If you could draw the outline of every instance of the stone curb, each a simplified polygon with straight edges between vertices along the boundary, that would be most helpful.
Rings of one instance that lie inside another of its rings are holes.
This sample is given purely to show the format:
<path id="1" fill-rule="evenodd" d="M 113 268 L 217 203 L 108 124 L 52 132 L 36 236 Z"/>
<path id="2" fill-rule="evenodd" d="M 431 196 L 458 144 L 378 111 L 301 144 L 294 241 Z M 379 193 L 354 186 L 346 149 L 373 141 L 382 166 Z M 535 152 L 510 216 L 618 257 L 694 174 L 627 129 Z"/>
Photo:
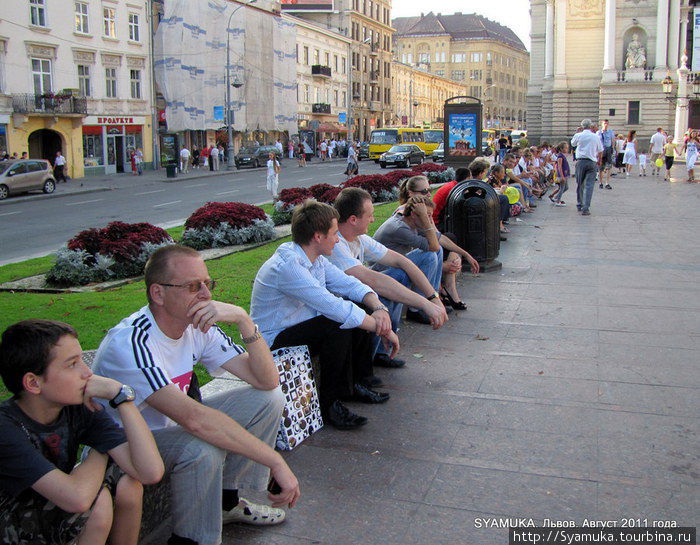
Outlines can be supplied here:
<path id="1" fill-rule="evenodd" d="M 30 201 L 41 199 L 51 199 L 60 198 L 83 194 L 106 191 L 111 191 L 115 189 L 114 187 L 96 187 L 94 188 L 77 189 L 77 190 L 64 193 L 36 194 L 31 194 L 18 197 L 1 200 L 0 205 L 5 205 Z"/>

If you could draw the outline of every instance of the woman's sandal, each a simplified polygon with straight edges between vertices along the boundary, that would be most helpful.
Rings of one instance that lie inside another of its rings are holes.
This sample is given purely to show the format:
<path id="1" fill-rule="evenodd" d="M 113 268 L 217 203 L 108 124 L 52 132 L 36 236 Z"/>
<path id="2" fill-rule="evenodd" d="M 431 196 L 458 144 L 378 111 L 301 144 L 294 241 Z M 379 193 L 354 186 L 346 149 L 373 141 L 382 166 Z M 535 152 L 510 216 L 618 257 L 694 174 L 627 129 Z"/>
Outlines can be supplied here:
<path id="1" fill-rule="evenodd" d="M 445 289 L 441 294 L 441 300 L 445 306 L 451 306 L 455 310 L 467 310 L 467 305 L 462 301 L 456 302 L 451 296 Z"/>

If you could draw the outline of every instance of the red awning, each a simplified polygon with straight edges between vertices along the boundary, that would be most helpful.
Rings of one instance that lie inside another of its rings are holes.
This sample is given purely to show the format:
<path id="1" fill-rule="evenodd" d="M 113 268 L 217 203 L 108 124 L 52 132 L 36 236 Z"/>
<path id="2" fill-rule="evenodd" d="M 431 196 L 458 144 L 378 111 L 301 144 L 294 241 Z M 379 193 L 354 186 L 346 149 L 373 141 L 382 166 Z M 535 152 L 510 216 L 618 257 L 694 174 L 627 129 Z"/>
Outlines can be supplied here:
<path id="1" fill-rule="evenodd" d="M 94 125 L 90 126 L 82 126 L 82 133 L 85 135 L 101 135 L 102 133 L 102 126 L 97 125 Z"/>
<path id="2" fill-rule="evenodd" d="M 125 126 L 126 130 L 126 133 L 129 134 L 141 133 L 142 131 L 142 126 L 140 125 L 127 125 Z"/>
<path id="3" fill-rule="evenodd" d="M 326 132 L 343 133 L 347 133 L 347 128 L 343 126 L 338 123 L 328 122 L 319 123 L 318 132 Z"/>

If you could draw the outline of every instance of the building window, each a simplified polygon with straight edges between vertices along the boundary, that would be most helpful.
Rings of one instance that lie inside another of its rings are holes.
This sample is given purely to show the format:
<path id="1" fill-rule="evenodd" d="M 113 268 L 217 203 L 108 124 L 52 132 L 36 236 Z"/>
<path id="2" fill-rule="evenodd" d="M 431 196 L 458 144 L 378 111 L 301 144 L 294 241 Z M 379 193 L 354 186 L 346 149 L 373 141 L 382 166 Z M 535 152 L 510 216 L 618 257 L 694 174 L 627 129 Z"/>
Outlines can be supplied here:
<path id="1" fill-rule="evenodd" d="M 33 58 L 31 60 L 34 91 L 35 94 L 39 95 L 51 92 L 52 88 L 51 65 L 51 61 L 47 59 L 39 59 Z"/>
<path id="2" fill-rule="evenodd" d="M 334 103 L 336 107 L 339 106 L 340 106 L 339 101 L 339 94 L 338 90 L 334 90 Z"/>
<path id="3" fill-rule="evenodd" d="M 470 79 L 477 80 L 481 80 L 482 78 L 482 70 L 470 70 Z"/>
<path id="4" fill-rule="evenodd" d="M 103 10 L 104 36 L 114 38 L 116 38 L 116 12 L 114 8 L 110 8 L 104 7 Z"/>
<path id="5" fill-rule="evenodd" d="M 444 77 L 445 73 L 445 71 L 443 70 L 436 70 L 435 73 L 436 76 L 440 77 Z"/>
<path id="6" fill-rule="evenodd" d="M 330 67 L 330 55 L 327 51 L 324 56 L 325 56 L 325 66 Z"/>
<path id="7" fill-rule="evenodd" d="M 100 166 L 104 165 L 102 134 L 94 135 L 83 134 L 83 146 L 84 162 L 85 166 Z"/>
<path id="8" fill-rule="evenodd" d="M 309 65 L 309 50 L 308 46 L 304 46 L 303 52 L 304 54 L 304 63 L 305 65 Z"/>
<path id="9" fill-rule="evenodd" d="M 345 91 L 343 91 L 342 96 L 342 104 L 343 106 L 347 105 L 347 92 Z"/>
<path id="10" fill-rule="evenodd" d="M 471 54 L 470 58 L 471 62 L 482 62 L 483 55 L 481 54 L 483 53 L 471 53 Z"/>
<path id="11" fill-rule="evenodd" d="M 463 70 L 453 70 L 451 73 L 451 77 L 452 79 L 457 81 L 461 81 L 465 79 L 465 71 Z"/>
<path id="12" fill-rule="evenodd" d="M 313 63 L 315 65 L 319 65 L 320 63 L 320 51 L 317 49 L 314 50 Z"/>
<path id="13" fill-rule="evenodd" d="M 32 25 L 45 27 L 47 26 L 46 19 L 46 15 L 45 0 L 30 0 L 30 21 Z"/>
<path id="14" fill-rule="evenodd" d="M 88 34 L 89 32 L 88 7 L 88 4 L 81 2 L 75 2 L 75 31 L 79 33 Z"/>
<path id="15" fill-rule="evenodd" d="M 430 62 L 430 54 L 428 53 L 418 53 L 418 62 L 421 63 L 426 63 L 426 64 Z"/>
<path id="16" fill-rule="evenodd" d="M 81 95 L 87 97 L 91 96 L 90 73 L 90 67 L 87 65 L 78 65 L 78 77 L 79 87 Z"/>
<path id="17" fill-rule="evenodd" d="M 309 85 L 304 85 L 304 102 L 306 103 L 310 103 L 310 89 Z"/>
<path id="18" fill-rule="evenodd" d="M 486 55 L 486 62 L 487 66 L 492 66 L 492 56 L 491 52 L 487 52 Z"/>
<path id="19" fill-rule="evenodd" d="M 334 58 L 334 70 L 337 74 L 339 67 L 339 60 L 338 55 L 334 55 L 333 60 Z"/>
<path id="20" fill-rule="evenodd" d="M 140 36 L 139 15 L 137 14 L 130 13 L 128 17 L 129 25 L 129 40 L 138 42 L 140 40 Z"/>
<path id="21" fill-rule="evenodd" d="M 632 125 L 636 125 L 640 124 L 640 101 L 628 101 L 628 115 L 627 124 Z"/>
<path id="22" fill-rule="evenodd" d="M 109 98 L 117 98 L 117 83 L 116 68 L 106 68 L 105 71 L 106 95 Z"/>
<path id="23" fill-rule="evenodd" d="M 342 56 L 341 61 L 342 73 L 346 73 L 346 58 Z"/>
<path id="24" fill-rule="evenodd" d="M 130 70 L 130 78 L 131 98 L 136 99 L 141 99 L 141 70 Z"/>
<path id="25" fill-rule="evenodd" d="M 466 62 L 466 53 L 457 53 L 452 55 L 452 60 L 451 62 L 455 63 L 459 63 Z"/>

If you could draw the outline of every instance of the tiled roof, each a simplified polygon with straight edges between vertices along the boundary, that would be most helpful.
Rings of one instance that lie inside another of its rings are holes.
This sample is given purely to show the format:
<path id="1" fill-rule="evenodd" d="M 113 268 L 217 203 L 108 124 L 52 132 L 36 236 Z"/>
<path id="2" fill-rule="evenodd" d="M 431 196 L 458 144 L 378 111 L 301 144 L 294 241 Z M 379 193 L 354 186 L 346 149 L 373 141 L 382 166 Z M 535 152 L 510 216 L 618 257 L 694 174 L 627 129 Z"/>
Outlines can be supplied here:
<path id="1" fill-rule="evenodd" d="M 395 37 L 399 38 L 404 36 L 421 35 L 449 35 L 452 40 L 470 40 L 489 39 L 496 40 L 516 48 L 526 51 L 524 44 L 511 29 L 478 14 L 467 14 L 457 13 L 450 15 L 435 14 L 430 12 L 417 17 L 401 17 L 392 20 L 392 25 L 396 30 Z"/>

